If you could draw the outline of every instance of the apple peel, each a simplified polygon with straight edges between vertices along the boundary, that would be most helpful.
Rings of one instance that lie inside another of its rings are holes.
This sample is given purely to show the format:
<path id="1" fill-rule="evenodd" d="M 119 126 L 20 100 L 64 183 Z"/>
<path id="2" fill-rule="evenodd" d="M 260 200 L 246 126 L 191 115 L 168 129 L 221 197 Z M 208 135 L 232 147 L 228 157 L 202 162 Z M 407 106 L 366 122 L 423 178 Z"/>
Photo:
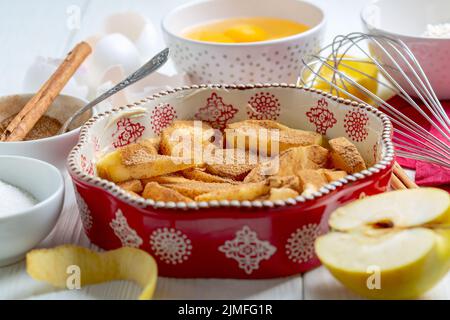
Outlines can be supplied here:
<path id="1" fill-rule="evenodd" d="M 67 288 L 68 277 L 72 274 L 67 270 L 71 270 L 70 266 L 78 266 L 80 273 L 80 282 L 81 286 L 89 285 L 118 280 L 125 280 L 132 281 L 143 288 L 138 300 L 151 300 L 157 283 L 157 265 L 153 257 L 144 251 L 136 248 L 125 247 L 114 250 L 98 253 L 83 247 L 68 245 L 63 245 L 49 249 L 38 249 L 30 251 L 26 256 L 26 266 L 27 272 L 33 279 L 47 282 L 52 285 L 59 288 Z"/>

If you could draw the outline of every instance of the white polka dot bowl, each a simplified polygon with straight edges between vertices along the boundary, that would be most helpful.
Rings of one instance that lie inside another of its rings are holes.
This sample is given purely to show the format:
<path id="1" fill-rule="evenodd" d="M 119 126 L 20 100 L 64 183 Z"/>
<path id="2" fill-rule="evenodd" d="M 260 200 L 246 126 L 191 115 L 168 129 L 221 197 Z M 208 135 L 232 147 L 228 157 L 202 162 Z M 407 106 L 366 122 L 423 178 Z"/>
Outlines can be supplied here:
<path id="1" fill-rule="evenodd" d="M 450 99 L 450 65 L 448 62 L 450 59 L 450 37 L 444 38 L 433 37 L 424 35 L 427 29 L 427 25 L 432 24 L 450 23 L 448 13 L 450 10 L 450 1 L 446 0 L 379 0 L 366 6 L 362 11 L 361 15 L 364 31 L 368 33 L 387 36 L 400 39 L 409 47 L 422 67 L 434 90 L 438 98 L 443 100 Z M 387 65 L 393 67 L 392 63 L 380 49 L 372 53 L 377 56 Z M 411 87 L 397 75 L 396 80 L 404 87 L 409 94 L 416 96 L 415 92 L 409 88 Z M 401 60 L 399 65 L 402 66 Z"/>
<path id="2" fill-rule="evenodd" d="M 319 50 L 321 46 L 325 25 L 325 13 L 318 7 L 310 3 L 294 0 L 205 0 L 186 4 L 177 8 L 171 12 L 163 19 L 162 26 L 165 40 L 171 51 L 171 56 L 178 71 L 187 73 L 191 79 L 192 83 L 233 83 L 276 82 L 295 83 L 302 67 L 302 59 Z M 248 43 L 222 43 L 204 42 L 186 39 L 182 35 L 185 29 L 209 21 L 234 17 L 265 17 L 263 16 L 288 19 L 302 23 L 312 27 L 305 32 L 288 37 L 267 41 Z"/>
<path id="3" fill-rule="evenodd" d="M 327 230 L 329 214 L 341 205 L 364 196 L 384 192 L 388 186 L 394 159 L 391 124 L 388 118 L 375 108 L 328 95 L 321 92 L 283 84 L 251 85 L 197 85 L 165 91 L 136 103 L 94 116 L 82 127 L 79 144 L 69 154 L 68 169 L 74 183 L 79 210 L 86 234 L 94 244 L 108 250 L 124 246 L 141 248 L 156 257 L 160 275 L 174 277 L 271 278 L 306 272 L 320 264 L 314 252 L 314 239 Z M 368 169 L 333 182 L 313 194 L 280 201 L 159 202 L 130 195 L 113 183 L 96 176 L 95 162 L 106 152 L 144 138 L 157 136 L 176 119 L 197 119 L 205 121 L 215 128 L 222 129 L 229 123 L 249 119 L 272 119 L 292 127 L 319 132 L 329 138 L 344 136 L 355 143 L 368 165 Z"/>

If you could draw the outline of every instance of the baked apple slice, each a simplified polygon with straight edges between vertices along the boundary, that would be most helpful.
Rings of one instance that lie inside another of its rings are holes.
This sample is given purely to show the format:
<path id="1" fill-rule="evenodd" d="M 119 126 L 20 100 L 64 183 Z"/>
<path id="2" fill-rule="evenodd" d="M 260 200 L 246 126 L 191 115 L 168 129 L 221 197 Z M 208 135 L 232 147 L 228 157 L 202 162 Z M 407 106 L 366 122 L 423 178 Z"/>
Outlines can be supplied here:
<path id="1" fill-rule="evenodd" d="M 107 179 L 116 183 L 134 179 L 145 179 L 168 174 L 196 166 L 194 163 L 186 163 L 186 159 L 162 155 L 145 154 L 145 155 L 140 154 L 136 157 L 131 158 L 125 158 L 121 149 L 118 149 L 102 157 L 96 164 L 98 176 L 104 179 Z"/>

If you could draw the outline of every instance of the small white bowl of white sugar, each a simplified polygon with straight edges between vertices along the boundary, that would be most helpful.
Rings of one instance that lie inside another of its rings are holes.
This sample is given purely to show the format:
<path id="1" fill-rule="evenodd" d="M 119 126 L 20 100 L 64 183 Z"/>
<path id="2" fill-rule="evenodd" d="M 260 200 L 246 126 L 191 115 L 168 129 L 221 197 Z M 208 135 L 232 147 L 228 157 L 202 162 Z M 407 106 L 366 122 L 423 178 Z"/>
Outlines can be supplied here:
<path id="1" fill-rule="evenodd" d="M 51 164 L 35 159 L 17 156 L 0 156 L 0 267 L 14 263 L 22 259 L 28 251 L 41 242 L 51 231 L 55 225 L 62 209 L 64 198 L 64 180 L 59 170 Z"/>
<path id="2" fill-rule="evenodd" d="M 450 99 L 450 0 L 379 0 L 371 3 L 362 10 L 361 16 L 365 32 L 387 36 L 400 39 L 409 47 L 421 65 L 439 99 Z M 383 52 L 371 52 L 377 55 L 388 65 L 392 64 L 389 59 L 383 59 Z M 407 84 L 401 83 L 408 92 L 414 95 Z"/>

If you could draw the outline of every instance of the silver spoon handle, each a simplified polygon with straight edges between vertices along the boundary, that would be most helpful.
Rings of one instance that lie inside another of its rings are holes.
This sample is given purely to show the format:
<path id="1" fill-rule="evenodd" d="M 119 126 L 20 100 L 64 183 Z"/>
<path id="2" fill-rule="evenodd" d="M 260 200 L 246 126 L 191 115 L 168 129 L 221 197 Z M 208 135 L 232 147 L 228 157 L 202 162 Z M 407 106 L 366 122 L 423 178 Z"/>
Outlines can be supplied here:
<path id="1" fill-rule="evenodd" d="M 138 81 L 152 73 L 161 67 L 168 59 L 169 50 L 170 49 L 166 48 L 155 56 L 149 61 L 135 72 L 112 88 L 110 89 L 93 100 L 80 109 L 69 118 L 66 121 L 62 126 L 59 133 L 65 133 L 74 120 L 86 111 L 90 109 L 99 103 L 132 84 Z"/>

